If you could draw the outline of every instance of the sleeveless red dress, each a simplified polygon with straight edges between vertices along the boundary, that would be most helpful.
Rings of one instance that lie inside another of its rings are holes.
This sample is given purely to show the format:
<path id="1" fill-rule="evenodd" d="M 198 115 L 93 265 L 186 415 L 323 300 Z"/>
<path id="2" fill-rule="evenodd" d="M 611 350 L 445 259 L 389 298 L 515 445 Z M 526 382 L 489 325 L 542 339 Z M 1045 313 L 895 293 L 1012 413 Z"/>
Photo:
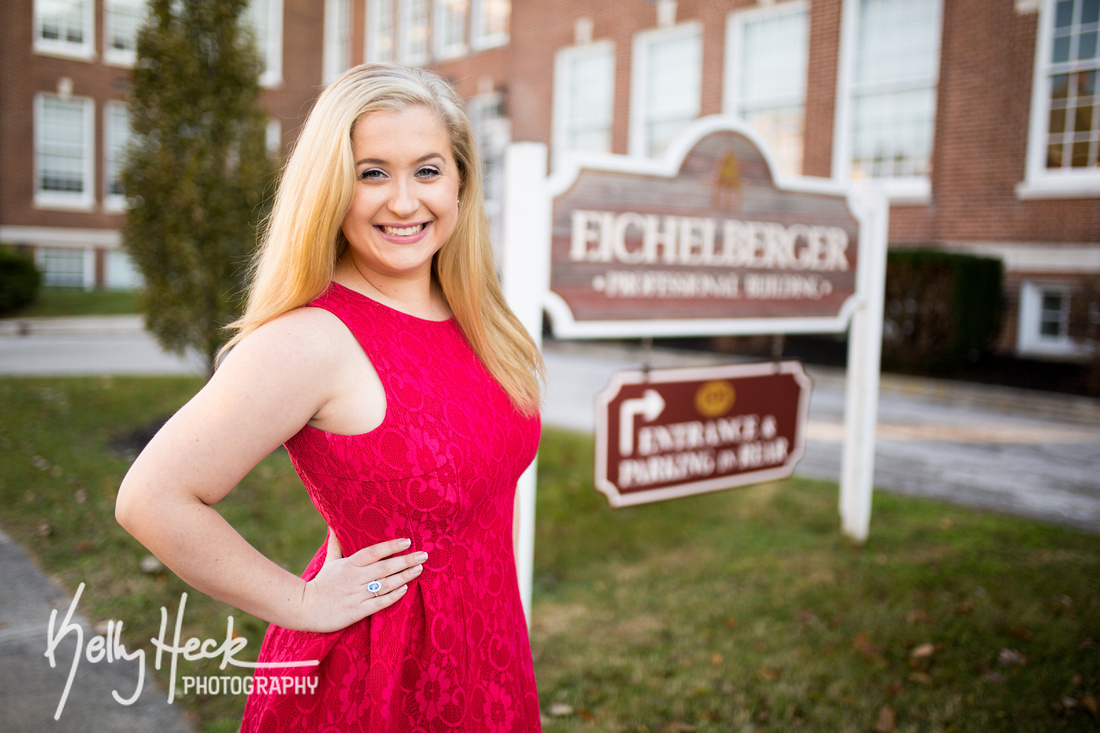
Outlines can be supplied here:
<path id="1" fill-rule="evenodd" d="M 319 659 L 318 667 L 256 669 L 241 731 L 412 732 L 445 731 L 537 731 L 541 729 L 531 650 L 519 593 L 512 542 L 513 501 L 517 478 L 534 458 L 540 433 L 540 419 L 521 415 L 474 354 L 455 320 L 429 321 L 401 313 L 335 283 L 310 305 L 333 312 L 355 335 L 379 375 L 388 399 L 381 426 L 362 435 L 340 436 L 307 426 L 285 443 L 296 470 L 346 556 L 366 546 L 403 536 L 412 539 L 411 550 L 429 553 L 422 572 L 399 602 L 336 633 L 314 633 L 269 626 L 257 661 L 265 664 Z M 326 553 L 324 542 L 302 576 L 309 580 L 319 571 Z M 305 677 L 318 681 L 315 689 L 308 689 Z"/>

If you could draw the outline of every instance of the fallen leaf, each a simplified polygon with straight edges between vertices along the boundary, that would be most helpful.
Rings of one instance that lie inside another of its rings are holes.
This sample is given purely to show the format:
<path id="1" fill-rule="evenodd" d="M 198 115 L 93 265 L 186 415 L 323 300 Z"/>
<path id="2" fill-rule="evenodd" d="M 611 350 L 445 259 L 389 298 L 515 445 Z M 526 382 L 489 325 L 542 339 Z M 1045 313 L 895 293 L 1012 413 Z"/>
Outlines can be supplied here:
<path id="1" fill-rule="evenodd" d="M 853 642 L 853 647 L 858 654 L 868 661 L 873 661 L 877 659 L 881 656 L 881 649 L 870 642 L 866 634 L 862 632 L 856 636 Z"/>
<path id="2" fill-rule="evenodd" d="M 920 659 L 929 657 L 935 652 L 935 645 L 931 643 L 925 643 L 918 646 L 912 650 L 910 656 L 914 659 Z"/>
<path id="3" fill-rule="evenodd" d="M 40 537 L 47 537 L 53 534 L 53 527 L 47 522 L 41 520 L 36 527 L 35 534 Z"/>
<path id="4" fill-rule="evenodd" d="M 723 655 L 716 653 L 712 655 L 710 662 L 714 666 L 721 666 L 724 661 Z"/>
<path id="5" fill-rule="evenodd" d="M 880 710 L 877 716 L 874 726 L 875 733 L 891 733 L 895 730 L 897 721 L 896 713 L 890 705 L 884 705 Z"/>
<path id="6" fill-rule="evenodd" d="M 931 676 L 927 673 L 923 672 L 913 672 L 908 676 L 908 680 L 912 682 L 928 686 L 932 685 L 933 681 Z"/>
<path id="7" fill-rule="evenodd" d="M 587 709 L 578 709 L 577 712 L 578 717 L 587 722 L 591 722 L 595 720 L 595 715 L 591 711 Z"/>
<path id="8" fill-rule="evenodd" d="M 970 615 L 973 611 L 974 607 L 972 602 L 968 600 L 960 603 L 956 606 L 955 611 L 956 615 Z"/>
<path id="9" fill-rule="evenodd" d="M 1003 666 L 1024 666 L 1027 662 L 1027 657 L 1017 650 L 1013 649 L 1002 649 L 998 655 L 998 661 Z"/>
<path id="10" fill-rule="evenodd" d="M 736 619 L 732 617 L 727 617 L 724 622 L 725 626 L 729 629 L 732 629 L 736 627 L 737 623 Z"/>
<path id="11" fill-rule="evenodd" d="M 1100 711 L 1098 711 L 1098 705 L 1096 699 L 1091 696 L 1086 696 L 1080 701 L 1081 705 L 1091 713 L 1094 718 L 1100 719 Z"/>
<path id="12" fill-rule="evenodd" d="M 557 717 L 563 717 L 572 715 L 574 711 L 573 707 L 565 703 L 559 702 L 555 702 L 550 705 L 549 711 L 552 716 Z"/>
<path id="13" fill-rule="evenodd" d="M 770 667 L 762 667 L 757 670 L 758 675 L 762 678 L 768 681 L 776 681 L 781 677 L 782 671 L 780 668 Z"/>
<path id="14" fill-rule="evenodd" d="M 89 540 L 84 540 L 75 544 L 73 548 L 74 552 L 78 555 L 88 552 L 94 549 L 95 546 L 93 542 Z"/>
<path id="15" fill-rule="evenodd" d="M 142 571 L 148 574 L 153 574 L 158 573 L 164 570 L 164 565 L 155 556 L 149 555 L 142 559 L 140 566 Z"/>
<path id="16" fill-rule="evenodd" d="M 886 690 L 887 695 L 893 697 L 897 695 L 901 690 L 901 684 L 897 682 L 889 684 Z"/>
<path id="17" fill-rule="evenodd" d="M 926 623 L 930 621 L 930 617 L 927 611 L 921 607 L 910 612 L 907 616 L 907 620 L 909 624 L 922 623 Z"/>

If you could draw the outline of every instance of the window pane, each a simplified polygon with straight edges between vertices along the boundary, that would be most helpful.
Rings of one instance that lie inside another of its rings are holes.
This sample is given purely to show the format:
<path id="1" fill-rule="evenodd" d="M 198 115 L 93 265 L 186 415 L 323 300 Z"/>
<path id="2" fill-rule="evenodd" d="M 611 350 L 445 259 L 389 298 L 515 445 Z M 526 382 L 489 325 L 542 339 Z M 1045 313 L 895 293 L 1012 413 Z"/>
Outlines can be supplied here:
<path id="1" fill-rule="evenodd" d="M 402 61 L 409 64 L 419 64 L 426 63 L 429 58 L 429 13 L 428 0 L 401 0 L 401 24 L 400 28 Z"/>
<path id="2" fill-rule="evenodd" d="M 560 67 L 565 77 L 560 84 L 563 98 L 556 103 L 564 105 L 564 144 L 567 150 L 595 152 L 609 152 L 613 111 L 613 90 L 614 56 L 613 49 L 609 47 L 592 49 L 571 49 L 563 52 L 565 60 Z"/>
<path id="3" fill-rule="evenodd" d="M 144 0 L 110 0 L 106 9 L 107 42 L 110 49 L 117 51 L 132 52 L 136 51 L 136 41 L 137 31 L 145 16 L 146 5 Z"/>
<path id="4" fill-rule="evenodd" d="M 674 35 L 659 35 L 651 39 L 646 46 L 646 77 L 643 82 L 645 106 L 642 128 L 646 143 L 646 155 L 661 156 L 672 138 L 698 116 L 701 78 L 701 38 L 698 32 L 682 32 Z"/>
<path id="5" fill-rule="evenodd" d="M 130 133 L 128 111 L 125 105 L 116 103 L 111 103 L 107 106 L 105 175 L 107 195 L 120 196 L 124 194 L 121 178 L 121 173 L 125 149 Z"/>
<path id="6" fill-rule="evenodd" d="M 47 247 L 42 249 L 41 264 L 43 271 L 43 284 L 50 286 L 65 287 L 84 287 L 84 268 L 85 256 L 83 250 Z"/>
<path id="7" fill-rule="evenodd" d="M 371 0 L 368 6 L 367 33 L 367 55 L 368 61 L 377 62 L 388 62 L 393 60 L 394 56 L 393 40 L 394 36 L 394 15 L 393 0 Z"/>
<path id="8" fill-rule="evenodd" d="M 89 142 L 85 125 L 85 102 L 81 100 L 62 100 L 55 97 L 42 97 L 40 104 L 38 167 L 39 176 L 38 189 L 44 192 L 71 193 L 76 194 L 84 193 L 87 189 L 85 178 L 87 156 L 89 151 Z"/>
<path id="9" fill-rule="evenodd" d="M 35 6 L 38 22 L 39 37 L 48 40 L 77 45 L 84 44 L 86 32 L 84 25 L 86 14 L 86 3 L 91 0 L 36 0 Z"/>
<path id="10" fill-rule="evenodd" d="M 939 0 L 861 0 L 860 7 L 852 125 L 852 176 L 887 178 L 923 177 L 930 174 L 939 58 Z"/>

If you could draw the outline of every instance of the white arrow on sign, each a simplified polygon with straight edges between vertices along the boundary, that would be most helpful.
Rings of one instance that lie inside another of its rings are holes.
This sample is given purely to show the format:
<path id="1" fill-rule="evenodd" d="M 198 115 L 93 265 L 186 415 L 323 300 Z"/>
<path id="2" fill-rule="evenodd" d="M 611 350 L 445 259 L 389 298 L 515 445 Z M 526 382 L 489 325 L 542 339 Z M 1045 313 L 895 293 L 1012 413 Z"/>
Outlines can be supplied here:
<path id="1" fill-rule="evenodd" d="M 634 419 L 638 414 L 642 415 L 646 421 L 653 421 L 662 413 L 666 405 L 665 401 L 657 391 L 652 389 L 647 389 L 641 398 L 629 399 L 622 402 L 620 408 L 620 455 L 625 457 L 631 455 L 633 451 L 634 433 Z"/>

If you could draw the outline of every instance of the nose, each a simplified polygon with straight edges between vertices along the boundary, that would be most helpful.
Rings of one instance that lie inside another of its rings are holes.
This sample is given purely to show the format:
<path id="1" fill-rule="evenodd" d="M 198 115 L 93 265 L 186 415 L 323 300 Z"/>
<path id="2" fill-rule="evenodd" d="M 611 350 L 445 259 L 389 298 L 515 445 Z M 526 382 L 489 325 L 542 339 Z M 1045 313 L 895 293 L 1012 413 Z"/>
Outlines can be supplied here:
<path id="1" fill-rule="evenodd" d="M 388 207 L 396 216 L 403 218 L 411 217 L 419 208 L 419 200 L 416 194 L 416 185 L 414 181 L 402 177 L 394 180 Z"/>

